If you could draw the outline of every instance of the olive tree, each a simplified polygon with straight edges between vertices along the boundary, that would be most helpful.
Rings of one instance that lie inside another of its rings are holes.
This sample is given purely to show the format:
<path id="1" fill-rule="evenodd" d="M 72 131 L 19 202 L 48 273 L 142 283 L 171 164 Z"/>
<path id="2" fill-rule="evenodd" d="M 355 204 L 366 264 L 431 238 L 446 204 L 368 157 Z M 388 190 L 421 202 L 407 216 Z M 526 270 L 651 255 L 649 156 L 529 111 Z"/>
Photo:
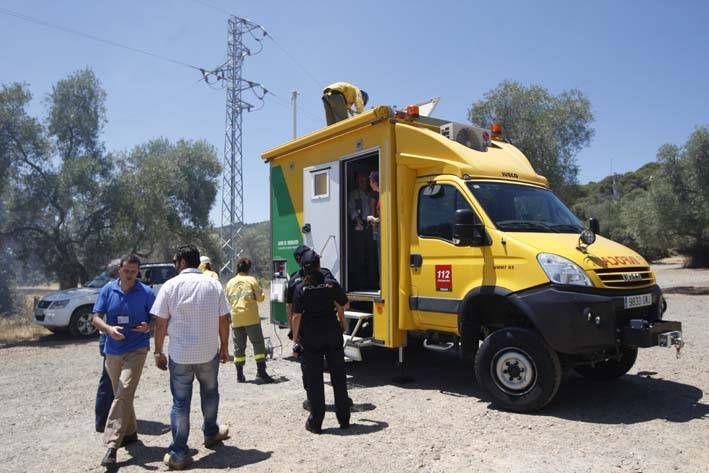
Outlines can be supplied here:
<path id="1" fill-rule="evenodd" d="M 547 178 L 551 187 L 563 198 L 570 196 L 574 186 L 577 182 L 578 170 L 576 159 L 578 152 L 589 144 L 594 133 L 590 125 L 593 120 L 590 102 L 580 90 L 574 89 L 554 95 L 540 85 L 526 86 L 516 81 L 504 81 L 495 88 L 486 93 L 482 99 L 473 103 L 468 111 L 468 120 L 481 126 L 487 127 L 493 122 L 501 123 L 505 139 L 523 151 L 536 171 Z"/>
<path id="2" fill-rule="evenodd" d="M 665 143 L 658 151 L 657 158 L 661 165 L 661 171 L 654 176 L 651 194 L 655 207 L 657 231 L 669 236 L 674 247 L 689 255 L 689 267 L 709 267 L 709 127 L 703 126 L 696 129 L 683 147 Z"/>

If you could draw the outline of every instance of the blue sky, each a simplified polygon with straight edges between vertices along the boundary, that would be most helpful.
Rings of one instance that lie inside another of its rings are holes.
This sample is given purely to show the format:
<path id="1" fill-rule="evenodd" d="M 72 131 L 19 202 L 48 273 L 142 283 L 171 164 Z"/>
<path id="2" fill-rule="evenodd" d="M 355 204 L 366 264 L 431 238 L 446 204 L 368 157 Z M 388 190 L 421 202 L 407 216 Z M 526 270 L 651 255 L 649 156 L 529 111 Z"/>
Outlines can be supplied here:
<path id="1" fill-rule="evenodd" d="M 268 168 L 260 161 L 260 153 L 291 138 L 292 121 L 289 103 L 291 91 L 299 90 L 298 134 L 304 134 L 325 124 L 320 97 L 323 85 L 340 80 L 354 82 L 369 92 L 371 104 L 405 105 L 440 95 L 441 102 L 435 116 L 465 122 L 467 107 L 504 79 L 541 84 L 555 94 L 570 88 L 580 88 L 592 102 L 596 134 L 590 146 L 578 155 L 581 183 L 608 176 L 612 161 L 615 172 L 631 171 L 652 160 L 662 143 L 683 144 L 696 126 L 709 124 L 709 3 L 704 1 L 484 2 L 363 1 L 339 3 L 330 1 L 126 0 L 119 2 L 67 0 L 0 0 L 0 7 L 207 69 L 222 63 L 226 55 L 227 10 L 262 25 L 276 41 L 265 39 L 262 53 L 246 59 L 243 77 L 263 84 L 278 96 L 268 96 L 263 109 L 244 116 L 245 221 L 252 222 L 268 219 Z M 46 109 L 42 101 L 54 82 L 87 65 L 96 72 L 108 94 L 108 124 L 103 137 L 109 150 L 123 150 L 156 137 L 205 139 L 222 152 L 224 143 L 225 91 L 206 86 L 195 70 L 17 19 L 0 12 L 0 83 L 27 82 L 36 97 L 31 112 L 41 114 Z M 211 215 L 218 225 L 221 213 L 217 203 Z"/>

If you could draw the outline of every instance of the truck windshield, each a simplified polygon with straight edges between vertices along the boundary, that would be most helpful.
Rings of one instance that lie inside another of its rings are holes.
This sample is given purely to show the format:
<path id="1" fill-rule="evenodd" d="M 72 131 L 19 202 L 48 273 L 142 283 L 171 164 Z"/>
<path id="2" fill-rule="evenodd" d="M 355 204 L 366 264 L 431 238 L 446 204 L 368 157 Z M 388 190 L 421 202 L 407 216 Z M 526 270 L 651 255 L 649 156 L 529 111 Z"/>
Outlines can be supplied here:
<path id="1" fill-rule="evenodd" d="M 584 228 L 580 221 L 572 213 L 551 191 L 535 187 L 517 184 L 478 181 L 474 181 L 467 184 L 477 200 L 498 229 L 511 232 L 545 232 L 568 233 L 580 233 Z"/>

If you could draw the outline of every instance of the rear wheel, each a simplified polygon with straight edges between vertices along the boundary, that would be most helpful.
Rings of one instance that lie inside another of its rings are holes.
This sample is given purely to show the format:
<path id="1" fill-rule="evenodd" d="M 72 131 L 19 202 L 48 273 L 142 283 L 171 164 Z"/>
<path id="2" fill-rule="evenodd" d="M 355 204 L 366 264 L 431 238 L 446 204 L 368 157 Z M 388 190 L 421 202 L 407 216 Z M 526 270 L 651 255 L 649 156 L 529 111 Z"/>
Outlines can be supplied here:
<path id="1" fill-rule="evenodd" d="M 593 379 L 608 380 L 617 378 L 627 373 L 632 367 L 637 359 L 638 351 L 638 347 L 631 347 L 625 346 L 621 348 L 620 358 L 607 360 L 599 362 L 592 365 L 582 365 L 574 367 L 575 371 L 581 375 Z"/>
<path id="2" fill-rule="evenodd" d="M 96 336 L 98 332 L 91 320 L 92 315 L 90 306 L 84 306 L 76 309 L 72 315 L 69 326 L 69 331 L 72 336 L 75 337 L 87 338 Z"/>
<path id="3" fill-rule="evenodd" d="M 526 412 L 540 409 L 550 402 L 557 393 L 561 380 L 561 367 L 557 354 L 549 348 L 541 337 L 531 330 L 520 328 L 505 328 L 494 332 L 485 339 L 479 349 L 475 359 L 475 373 L 479 384 L 492 398 L 492 403 L 503 409 L 520 412 Z"/>

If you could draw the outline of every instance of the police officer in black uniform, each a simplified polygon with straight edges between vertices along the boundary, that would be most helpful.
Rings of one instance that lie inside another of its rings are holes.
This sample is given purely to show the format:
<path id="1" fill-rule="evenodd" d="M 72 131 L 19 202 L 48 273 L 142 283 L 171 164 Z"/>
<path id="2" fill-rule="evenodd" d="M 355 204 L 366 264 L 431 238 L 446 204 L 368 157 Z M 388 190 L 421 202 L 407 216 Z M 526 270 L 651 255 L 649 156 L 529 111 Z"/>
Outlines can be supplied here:
<path id="1" fill-rule="evenodd" d="M 314 433 L 320 433 L 325 411 L 325 402 L 323 376 L 324 367 L 323 358 L 327 361 L 334 393 L 337 418 L 341 428 L 348 428 L 350 417 L 350 403 L 347 391 L 342 333 L 347 329 L 344 312 L 348 305 L 348 299 L 343 289 L 334 278 L 326 278 L 320 271 L 318 254 L 311 250 L 302 255 L 301 260 L 304 278 L 296 287 L 293 295 L 292 322 L 295 356 L 302 356 L 303 364 L 304 384 L 311 407 L 310 414 L 306 423 L 306 429 Z"/>
<path id="2" fill-rule="evenodd" d="M 306 245 L 299 245 L 293 253 L 294 258 L 301 268 L 291 274 L 288 283 L 286 293 L 286 309 L 289 326 L 291 330 L 287 336 L 292 340 L 292 322 L 291 324 L 292 313 L 293 293 L 298 284 L 302 282 L 304 275 L 302 267 L 301 259 L 304 254 L 309 251 L 313 251 Z M 320 271 L 325 278 L 336 280 L 336 279 L 329 269 L 320 267 Z"/>
<path id="3" fill-rule="evenodd" d="M 306 245 L 299 245 L 293 253 L 294 258 L 301 268 L 291 274 L 288 283 L 286 293 L 286 306 L 287 318 L 290 330 L 287 337 L 293 341 L 292 328 L 292 311 L 293 295 L 296 287 L 303 281 L 304 275 L 302 267 L 301 259 L 304 254 L 309 251 L 314 251 Z M 320 267 L 319 271 L 325 279 L 337 280 L 328 268 Z M 306 398 L 302 405 L 304 410 L 310 410 L 310 401 Z M 305 373 L 303 372 L 303 386 L 307 393 L 307 390 Z M 349 405 L 353 407 L 353 401 L 348 398 Z M 303 370 L 303 366 L 301 362 L 301 370 Z"/>

